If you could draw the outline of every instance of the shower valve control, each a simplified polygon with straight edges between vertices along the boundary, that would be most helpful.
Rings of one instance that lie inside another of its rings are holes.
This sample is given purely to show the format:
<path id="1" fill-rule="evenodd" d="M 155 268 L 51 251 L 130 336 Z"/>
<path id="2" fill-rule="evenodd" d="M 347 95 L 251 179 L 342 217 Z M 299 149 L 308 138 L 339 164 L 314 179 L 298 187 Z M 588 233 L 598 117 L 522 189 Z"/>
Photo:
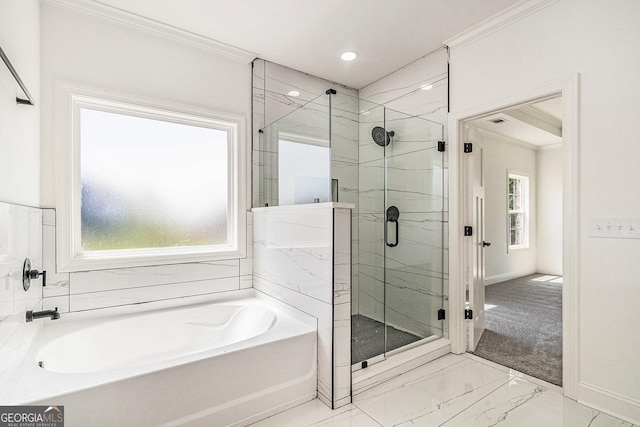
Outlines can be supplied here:
<path id="1" fill-rule="evenodd" d="M 46 271 L 39 271 L 36 269 L 31 270 L 31 262 L 29 258 L 25 258 L 23 265 L 23 276 L 22 274 L 23 282 L 23 289 L 28 292 L 32 279 L 35 279 L 40 276 L 43 278 L 42 285 L 44 288 L 46 285 Z"/>

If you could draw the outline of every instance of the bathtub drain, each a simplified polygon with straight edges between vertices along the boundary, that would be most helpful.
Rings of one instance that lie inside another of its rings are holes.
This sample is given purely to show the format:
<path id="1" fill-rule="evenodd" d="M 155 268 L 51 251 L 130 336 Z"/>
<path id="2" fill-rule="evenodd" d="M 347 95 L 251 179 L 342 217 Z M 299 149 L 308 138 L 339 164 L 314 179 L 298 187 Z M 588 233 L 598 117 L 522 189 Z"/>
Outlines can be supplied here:
<path id="1" fill-rule="evenodd" d="M 43 369 L 44 369 L 44 363 L 43 361 L 39 361 L 38 364 L 39 367 Z"/>

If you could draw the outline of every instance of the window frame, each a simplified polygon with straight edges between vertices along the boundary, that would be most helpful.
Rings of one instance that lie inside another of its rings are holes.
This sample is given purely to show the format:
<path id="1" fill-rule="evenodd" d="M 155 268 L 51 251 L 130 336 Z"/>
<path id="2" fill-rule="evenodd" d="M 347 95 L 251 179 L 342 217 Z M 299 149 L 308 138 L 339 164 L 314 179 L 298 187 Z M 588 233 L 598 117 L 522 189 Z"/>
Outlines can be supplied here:
<path id="1" fill-rule="evenodd" d="M 525 174 L 515 172 L 507 171 L 506 190 L 506 206 L 507 214 L 506 218 L 507 236 L 507 252 L 512 250 L 525 249 L 529 248 L 530 244 L 530 177 Z M 518 210 L 511 210 L 509 202 L 510 191 L 509 190 L 509 181 L 512 179 L 518 179 L 521 183 L 521 208 Z M 514 214 L 522 214 L 523 219 L 522 232 L 522 243 L 516 244 L 511 244 L 511 216 Z"/>
<path id="2" fill-rule="evenodd" d="M 55 89 L 56 149 L 56 258 L 58 272 L 68 272 L 211 261 L 242 258 L 246 257 L 246 180 L 245 117 L 238 115 L 223 113 L 133 96 L 109 93 L 97 90 L 58 84 Z M 152 119 L 223 130 L 227 132 L 228 155 L 228 203 L 227 244 L 188 247 L 142 248 L 99 251 L 81 251 L 81 187 L 80 110 L 87 107 L 91 109 Z"/>

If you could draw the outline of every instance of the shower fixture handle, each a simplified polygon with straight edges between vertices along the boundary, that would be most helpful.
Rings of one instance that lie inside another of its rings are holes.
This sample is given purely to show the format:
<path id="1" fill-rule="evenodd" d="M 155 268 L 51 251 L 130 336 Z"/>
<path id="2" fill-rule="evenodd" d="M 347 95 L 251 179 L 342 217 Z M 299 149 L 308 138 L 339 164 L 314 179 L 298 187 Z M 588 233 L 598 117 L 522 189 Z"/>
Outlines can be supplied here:
<path id="1" fill-rule="evenodd" d="M 386 212 L 386 219 L 384 232 L 385 234 L 385 241 L 386 245 L 390 247 L 394 247 L 398 245 L 399 241 L 399 225 L 398 221 L 399 215 L 399 209 L 395 206 L 390 206 Z M 388 237 L 388 229 L 390 223 L 393 224 L 395 223 L 395 243 L 390 243 Z"/>
<path id="2" fill-rule="evenodd" d="M 23 283 L 23 289 L 28 292 L 32 279 L 36 279 L 37 277 L 42 276 L 43 280 L 42 281 L 42 286 L 45 287 L 46 285 L 46 271 L 39 271 L 36 269 L 31 270 L 31 262 L 29 258 L 25 258 L 23 265 L 23 271 L 22 275 Z"/>

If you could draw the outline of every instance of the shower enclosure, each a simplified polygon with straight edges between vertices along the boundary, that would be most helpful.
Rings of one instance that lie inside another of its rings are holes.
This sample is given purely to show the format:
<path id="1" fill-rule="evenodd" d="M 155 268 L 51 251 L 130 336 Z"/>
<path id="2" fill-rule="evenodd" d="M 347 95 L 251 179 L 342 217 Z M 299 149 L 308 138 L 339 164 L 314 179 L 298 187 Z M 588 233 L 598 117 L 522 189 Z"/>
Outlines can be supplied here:
<path id="1" fill-rule="evenodd" d="M 351 293 L 352 321 L 351 358 L 355 370 L 383 360 L 395 351 L 442 337 L 445 333 L 444 309 L 447 274 L 447 174 L 445 153 L 442 149 L 443 128 L 441 124 L 406 114 L 329 89 L 326 94 L 311 101 L 284 117 L 260 130 L 258 206 L 267 206 L 334 201 L 353 203 L 352 218 L 352 289 Z"/>

